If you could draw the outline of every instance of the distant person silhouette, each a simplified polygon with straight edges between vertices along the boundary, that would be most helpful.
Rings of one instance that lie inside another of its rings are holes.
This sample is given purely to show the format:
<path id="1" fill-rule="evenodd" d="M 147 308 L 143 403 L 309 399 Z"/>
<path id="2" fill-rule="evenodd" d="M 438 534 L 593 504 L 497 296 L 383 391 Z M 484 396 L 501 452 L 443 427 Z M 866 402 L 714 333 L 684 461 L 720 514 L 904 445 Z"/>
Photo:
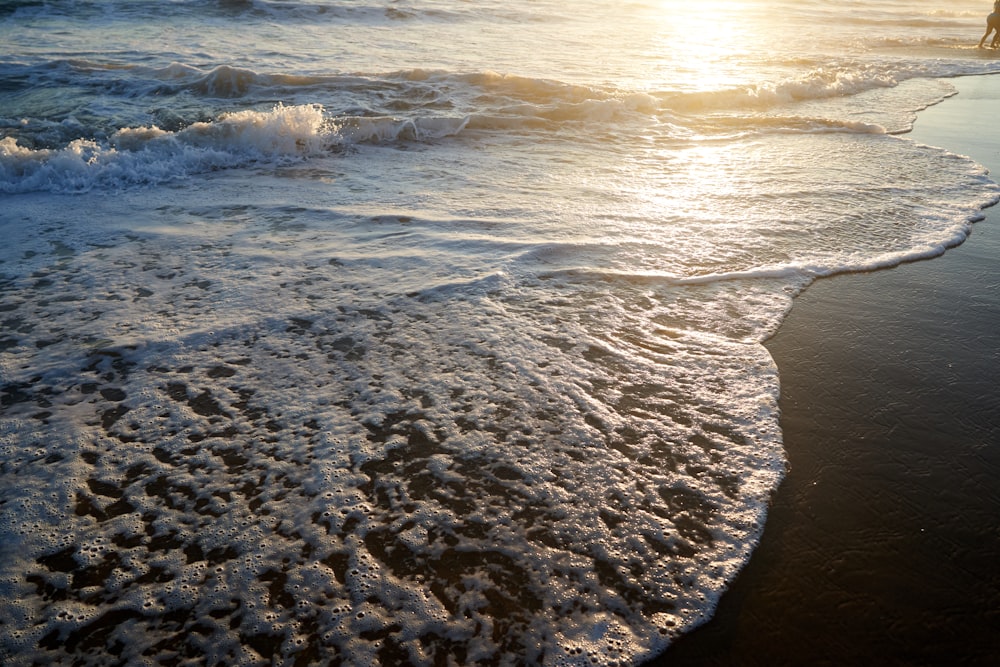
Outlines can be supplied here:
<path id="1" fill-rule="evenodd" d="M 985 41 L 991 32 L 996 31 L 990 45 L 991 48 L 996 48 L 1000 42 L 1000 0 L 995 1 L 993 11 L 987 18 L 987 26 L 986 31 L 980 41 L 978 47 L 982 48 Z"/>

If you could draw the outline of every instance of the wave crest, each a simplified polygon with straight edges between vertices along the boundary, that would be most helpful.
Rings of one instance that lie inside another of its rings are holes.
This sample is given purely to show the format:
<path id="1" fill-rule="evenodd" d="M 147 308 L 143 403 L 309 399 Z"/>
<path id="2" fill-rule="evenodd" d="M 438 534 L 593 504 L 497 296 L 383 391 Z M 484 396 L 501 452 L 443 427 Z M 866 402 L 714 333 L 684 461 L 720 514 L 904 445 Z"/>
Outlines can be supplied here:
<path id="1" fill-rule="evenodd" d="M 118 188 L 132 185 L 161 183 L 177 178 L 214 169 L 242 166 L 258 160 L 296 158 L 320 152 L 329 144 L 332 135 L 319 106 L 278 106 L 269 111 L 241 111 L 225 115 L 216 121 L 195 123 L 177 132 L 170 132 L 155 126 L 119 129 L 105 144 L 86 139 L 75 139 L 62 148 L 38 149 L 22 146 L 12 136 L 0 140 L 0 192 L 17 193 L 34 191 L 81 192 L 97 188 Z"/>
<path id="2" fill-rule="evenodd" d="M 704 92 L 666 92 L 658 95 L 666 106 L 675 111 L 687 113 L 732 109 L 764 109 L 790 103 L 839 97 L 847 97 L 879 88 L 896 87 L 901 80 L 912 76 L 903 76 L 899 72 L 867 66 L 835 68 L 818 68 L 803 76 L 778 81 Z"/>
<path id="3" fill-rule="evenodd" d="M 154 184 L 216 169 L 242 167 L 259 162 L 284 162 L 325 155 L 343 145 L 405 141 L 425 141 L 456 135 L 468 125 L 469 118 L 432 117 L 411 119 L 384 117 L 348 117 L 330 120 L 321 105 L 285 106 L 280 104 L 268 111 L 245 110 L 227 113 L 210 122 L 197 122 L 177 131 L 169 131 L 153 125 L 120 129 L 103 142 L 78 138 L 59 148 L 33 148 L 22 145 L 13 136 L 0 140 L 0 192 L 17 193 L 36 191 L 83 192 L 98 188 L 114 189 L 133 185 Z"/>

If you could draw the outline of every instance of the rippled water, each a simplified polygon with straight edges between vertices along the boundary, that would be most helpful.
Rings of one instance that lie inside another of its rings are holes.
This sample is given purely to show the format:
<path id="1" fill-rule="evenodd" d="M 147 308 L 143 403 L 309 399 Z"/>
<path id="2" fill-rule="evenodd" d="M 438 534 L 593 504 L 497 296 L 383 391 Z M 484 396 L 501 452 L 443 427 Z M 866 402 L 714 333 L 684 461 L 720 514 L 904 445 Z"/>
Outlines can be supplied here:
<path id="1" fill-rule="evenodd" d="M 754 548 L 785 464 L 777 413 L 778 375 L 762 342 L 776 329 L 797 293 L 817 276 L 931 256 L 962 240 L 998 188 L 972 160 L 906 139 L 916 111 L 953 93 L 946 78 L 1000 70 L 993 51 L 975 49 L 987 11 L 975 4 L 711 2 L 692 10 L 683 3 L 254 2 L 17 2 L 0 4 L 0 186 L 5 244 L 0 251 L 0 655 L 5 663 L 254 664 L 604 664 L 641 661 L 704 620 Z"/>

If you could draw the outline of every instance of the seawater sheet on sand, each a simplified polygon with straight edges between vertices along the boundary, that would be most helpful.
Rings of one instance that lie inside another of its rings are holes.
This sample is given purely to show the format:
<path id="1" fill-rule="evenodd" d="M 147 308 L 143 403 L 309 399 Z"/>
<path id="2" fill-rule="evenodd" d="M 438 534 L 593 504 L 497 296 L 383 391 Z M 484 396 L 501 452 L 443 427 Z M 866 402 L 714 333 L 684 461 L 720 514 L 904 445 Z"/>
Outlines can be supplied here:
<path id="1" fill-rule="evenodd" d="M 977 203 L 995 196 L 996 188 L 970 160 L 881 133 L 808 127 L 793 118 L 772 137 L 612 156 L 601 142 L 527 151 L 518 136 L 484 134 L 426 145 L 413 140 L 193 175 L 172 183 L 75 194 L 31 193 L 11 196 L 3 219 L 0 459 L 0 615 L 5 663 L 183 660 L 255 664 L 343 660 L 347 664 L 463 662 L 607 664 L 649 657 L 705 618 L 753 549 L 785 461 L 777 421 L 778 373 L 761 342 L 779 323 L 795 292 L 817 275 L 934 254 L 965 237 Z M 665 169 L 695 154 L 716 177 L 718 151 L 732 154 L 725 180 L 706 180 L 699 169 Z M 501 208 L 495 174 L 514 156 L 521 166 Z M 630 188 L 638 168 L 657 187 Z M 557 169 L 572 155 L 593 170 Z M 558 175 L 533 188 L 534 174 Z"/>
<path id="2" fill-rule="evenodd" d="M 202 659 L 212 664 L 332 661 L 354 664 L 428 662 L 606 663 L 649 655 L 705 616 L 754 546 L 769 493 L 784 470 L 775 412 L 776 376 L 771 360 L 760 344 L 717 337 L 709 342 L 672 325 L 664 299 L 680 297 L 642 283 L 596 292 L 578 279 L 538 278 L 532 283 L 501 272 L 425 290 L 378 294 L 367 277 L 372 269 L 321 245 L 323 233 L 303 207 L 228 203 L 216 185 L 198 205 L 172 205 L 170 193 L 141 192 L 119 197 L 22 198 L 36 224 L 4 223 L 13 243 L 3 262 L 0 451 L 0 616 L 4 664 Z M 421 221 L 382 217 L 365 223 L 400 240 Z M 122 229 L 131 209 L 141 217 Z"/>

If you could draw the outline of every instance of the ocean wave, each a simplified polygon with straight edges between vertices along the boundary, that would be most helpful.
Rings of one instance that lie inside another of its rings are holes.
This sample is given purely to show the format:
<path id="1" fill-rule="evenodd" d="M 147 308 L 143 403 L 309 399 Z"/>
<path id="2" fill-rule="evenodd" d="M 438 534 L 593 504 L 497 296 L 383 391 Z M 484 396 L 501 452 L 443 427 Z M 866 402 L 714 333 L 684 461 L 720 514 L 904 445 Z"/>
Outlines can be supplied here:
<path id="1" fill-rule="evenodd" d="M 41 122 L 30 106 L 10 108 L 10 116 L 0 121 L 6 130 L 0 159 L 0 192 L 44 191 L 71 192 L 155 183 L 215 169 L 243 166 L 257 161 L 309 157 L 351 144 L 426 141 L 457 135 L 466 130 L 513 132 L 557 129 L 566 124 L 593 123 L 610 128 L 632 117 L 655 117 L 660 102 L 643 93 L 609 91 L 550 80 L 487 72 L 462 73 L 415 69 L 379 75 L 352 74 L 266 73 L 232 65 L 221 65 L 208 70 L 177 62 L 159 68 L 76 59 L 10 69 L 4 78 L 20 81 L 18 90 L 55 85 L 52 76 L 79 82 L 81 72 L 92 73 L 92 84 L 120 95 L 120 111 L 106 100 L 101 105 L 112 114 Z M 159 98 L 163 111 L 136 110 L 135 99 Z M 290 100 L 267 111 L 259 110 L 260 100 Z M 231 106 L 234 98 L 251 109 L 213 111 L 212 107 Z M 175 103 L 168 96 L 180 96 Z"/>
<path id="2" fill-rule="evenodd" d="M 856 95 L 873 89 L 895 87 L 900 81 L 919 74 L 891 67 L 866 64 L 854 64 L 843 66 L 819 67 L 803 75 L 776 81 L 769 81 L 747 86 L 701 92 L 683 92 L 667 91 L 657 95 L 671 109 L 687 113 L 733 109 L 764 109 L 791 103 Z"/>
<path id="3" fill-rule="evenodd" d="M 280 100 L 287 108 L 320 106 L 342 127 L 341 143 L 429 139 L 453 135 L 465 129 L 510 132 L 556 131 L 567 124 L 593 123 L 604 128 L 626 127 L 632 120 L 644 124 L 661 114 L 661 101 L 645 92 L 608 89 L 490 71 L 464 72 L 423 69 L 409 69 L 377 74 L 359 73 L 266 72 L 226 63 L 207 70 L 177 61 L 161 67 L 78 59 L 6 67 L 0 69 L 0 79 L 24 94 L 24 103 L 17 102 L 8 109 L 12 136 L 23 146 L 60 148 L 77 139 L 106 141 L 121 127 L 155 126 L 175 131 L 222 116 L 235 104 L 251 109 Z M 30 91 L 42 87 L 55 88 L 83 84 L 98 97 L 106 117 L 89 114 L 85 123 L 49 123 L 43 128 L 33 120 L 52 111 L 35 107 Z M 154 110 L 137 101 L 156 98 Z"/>
<path id="4" fill-rule="evenodd" d="M 468 73 L 415 69 L 394 72 L 379 76 L 374 80 L 396 85 L 394 93 L 398 96 L 385 105 L 395 108 L 438 106 L 450 108 L 467 116 L 469 129 L 476 130 L 512 132 L 556 131 L 567 124 L 592 123 L 608 127 L 617 126 L 637 119 L 644 122 L 657 117 L 661 111 L 661 102 L 653 96 L 641 91 L 631 91 L 574 84 L 555 80 L 488 71 Z"/>
<path id="5" fill-rule="evenodd" d="M 350 117 L 337 120 L 335 125 L 340 140 L 349 143 L 379 143 L 401 141 L 422 141 L 442 138 L 458 134 L 469 124 L 469 118 L 421 118 L 409 119 Z"/>
<path id="6" fill-rule="evenodd" d="M 278 105 L 269 111 L 246 110 L 224 114 L 214 121 L 193 123 L 177 131 L 168 131 L 156 126 L 122 128 L 103 142 L 87 139 L 74 139 L 61 148 L 34 148 L 21 144 L 11 135 L 0 140 L 0 192 L 17 193 L 36 191 L 79 192 L 167 182 L 174 179 L 218 169 L 240 167 L 263 161 L 280 163 L 328 154 L 339 147 L 352 144 L 431 140 L 456 135 L 466 127 L 469 118 L 417 118 L 413 119 L 349 117 L 330 119 L 319 105 L 288 106 Z"/>
<path id="7" fill-rule="evenodd" d="M 79 138 L 58 149 L 34 149 L 20 145 L 12 136 L 0 140 L 0 191 L 10 193 L 35 191 L 80 192 L 98 188 L 118 188 L 132 185 L 161 183 L 183 176 L 215 169 L 245 165 L 255 160 L 306 155 L 321 150 L 327 133 L 321 107 L 277 107 L 268 112 L 244 111 L 227 115 L 214 122 L 195 123 L 178 132 L 170 132 L 154 126 L 121 129 L 105 142 Z"/>
<path id="8" fill-rule="evenodd" d="M 133 108 L 142 91 L 164 93 L 194 92 L 199 99 L 227 100 L 189 106 L 186 114 L 150 118 L 147 110 L 134 116 L 139 122 L 114 124 L 117 116 L 38 122 L 18 108 L 0 122 L 5 134 L 0 150 L 0 192 L 52 191 L 71 192 L 159 183 L 212 170 L 315 157 L 353 144 L 433 141 L 471 131 L 506 135 L 571 132 L 582 140 L 602 141 L 607 136 L 651 136 L 692 142 L 757 134 L 806 133 L 884 134 L 908 130 L 905 122 L 869 117 L 812 115 L 801 103 L 898 87 L 900 83 L 925 73 L 919 67 L 847 65 L 813 69 L 805 76 L 757 86 L 697 93 L 647 92 L 586 85 L 488 71 L 474 72 L 410 69 L 376 75 L 360 74 L 264 73 L 228 64 L 206 70 L 178 62 L 157 68 L 76 59 L 10 69 L 7 76 L 21 87 L 67 69 L 114 77 Z M 912 109 L 921 108 L 948 94 L 935 90 L 913 97 Z M 210 113 L 212 106 L 230 106 L 232 97 L 256 108 Z M 264 111 L 258 109 L 263 99 L 293 100 Z M 138 77 L 139 84 L 120 84 L 121 76 Z M 800 103 L 791 114 L 781 106 L 789 101 Z M 165 105 L 184 114 L 185 107 Z"/>
<path id="9" fill-rule="evenodd" d="M 548 132 L 585 122 L 597 126 L 596 133 L 642 130 L 653 122 L 662 130 L 676 127 L 679 136 L 703 134 L 698 126 L 743 124 L 745 130 L 883 132 L 879 124 L 832 120 L 801 114 L 780 116 L 788 120 L 774 121 L 770 112 L 787 104 L 850 97 L 875 90 L 893 88 L 916 77 L 956 76 L 968 73 L 968 67 L 929 71 L 923 66 L 852 64 L 813 68 L 801 76 L 718 90 L 687 92 L 672 90 L 649 91 L 587 85 L 492 71 L 463 72 L 417 68 L 382 73 L 264 72 L 227 63 L 208 70 L 178 62 L 159 67 L 77 60 L 4 68 L 3 79 L 18 91 L 40 86 L 79 85 L 81 73 L 87 73 L 84 83 L 102 94 L 112 91 L 119 101 L 120 114 L 106 121 L 120 124 L 63 138 L 102 138 L 124 125 L 156 124 L 173 130 L 222 114 L 234 99 L 251 109 L 280 100 L 287 108 L 320 104 L 330 116 L 341 117 L 355 140 L 395 140 L 397 135 L 410 138 L 443 136 L 429 126 L 434 123 L 453 125 L 459 117 L 472 130 Z M 148 108 L 137 109 L 136 100 L 154 97 L 162 101 L 160 108 L 170 110 L 169 117 L 149 116 Z M 12 110 L 18 117 L 33 118 L 33 107 Z M 363 122 L 361 118 L 379 118 L 384 120 Z M 986 60 L 978 70 L 989 70 Z M 105 109 L 118 110 L 104 101 Z M 428 117 L 449 119 L 428 121 Z"/>
<path id="10" fill-rule="evenodd" d="M 917 78 L 945 78 L 993 71 L 991 63 L 954 65 L 941 62 L 932 71 L 924 65 L 853 63 L 812 68 L 803 75 L 732 88 L 692 92 L 672 90 L 643 91 L 593 86 L 487 71 L 471 73 L 413 70 L 389 73 L 375 80 L 421 84 L 421 95 L 432 89 L 449 98 L 452 107 L 470 116 L 469 129 L 550 131 L 559 129 L 564 123 L 602 123 L 609 127 L 633 121 L 643 124 L 653 121 L 664 127 L 676 126 L 680 135 L 701 133 L 701 128 L 714 126 L 742 127 L 744 131 L 841 132 L 880 134 L 889 131 L 883 124 L 802 114 L 771 114 L 771 110 L 792 104 L 852 97 L 875 91 L 893 88 Z M 403 99 L 415 92 L 406 85 L 400 85 L 395 92 Z M 943 98 L 937 97 L 914 108 L 922 108 Z"/>
<path id="11" fill-rule="evenodd" d="M 243 97 L 256 90 L 265 95 L 279 88 L 291 89 L 300 88 L 306 89 L 321 86 L 331 89 L 349 87 L 369 82 L 352 76 L 267 73 L 261 73 L 248 68 L 229 65 L 220 65 L 208 71 L 192 66 L 175 62 L 165 67 L 148 70 L 146 75 L 154 82 L 151 95 L 174 94 L 184 91 L 203 97 L 214 98 L 234 98 Z"/>

